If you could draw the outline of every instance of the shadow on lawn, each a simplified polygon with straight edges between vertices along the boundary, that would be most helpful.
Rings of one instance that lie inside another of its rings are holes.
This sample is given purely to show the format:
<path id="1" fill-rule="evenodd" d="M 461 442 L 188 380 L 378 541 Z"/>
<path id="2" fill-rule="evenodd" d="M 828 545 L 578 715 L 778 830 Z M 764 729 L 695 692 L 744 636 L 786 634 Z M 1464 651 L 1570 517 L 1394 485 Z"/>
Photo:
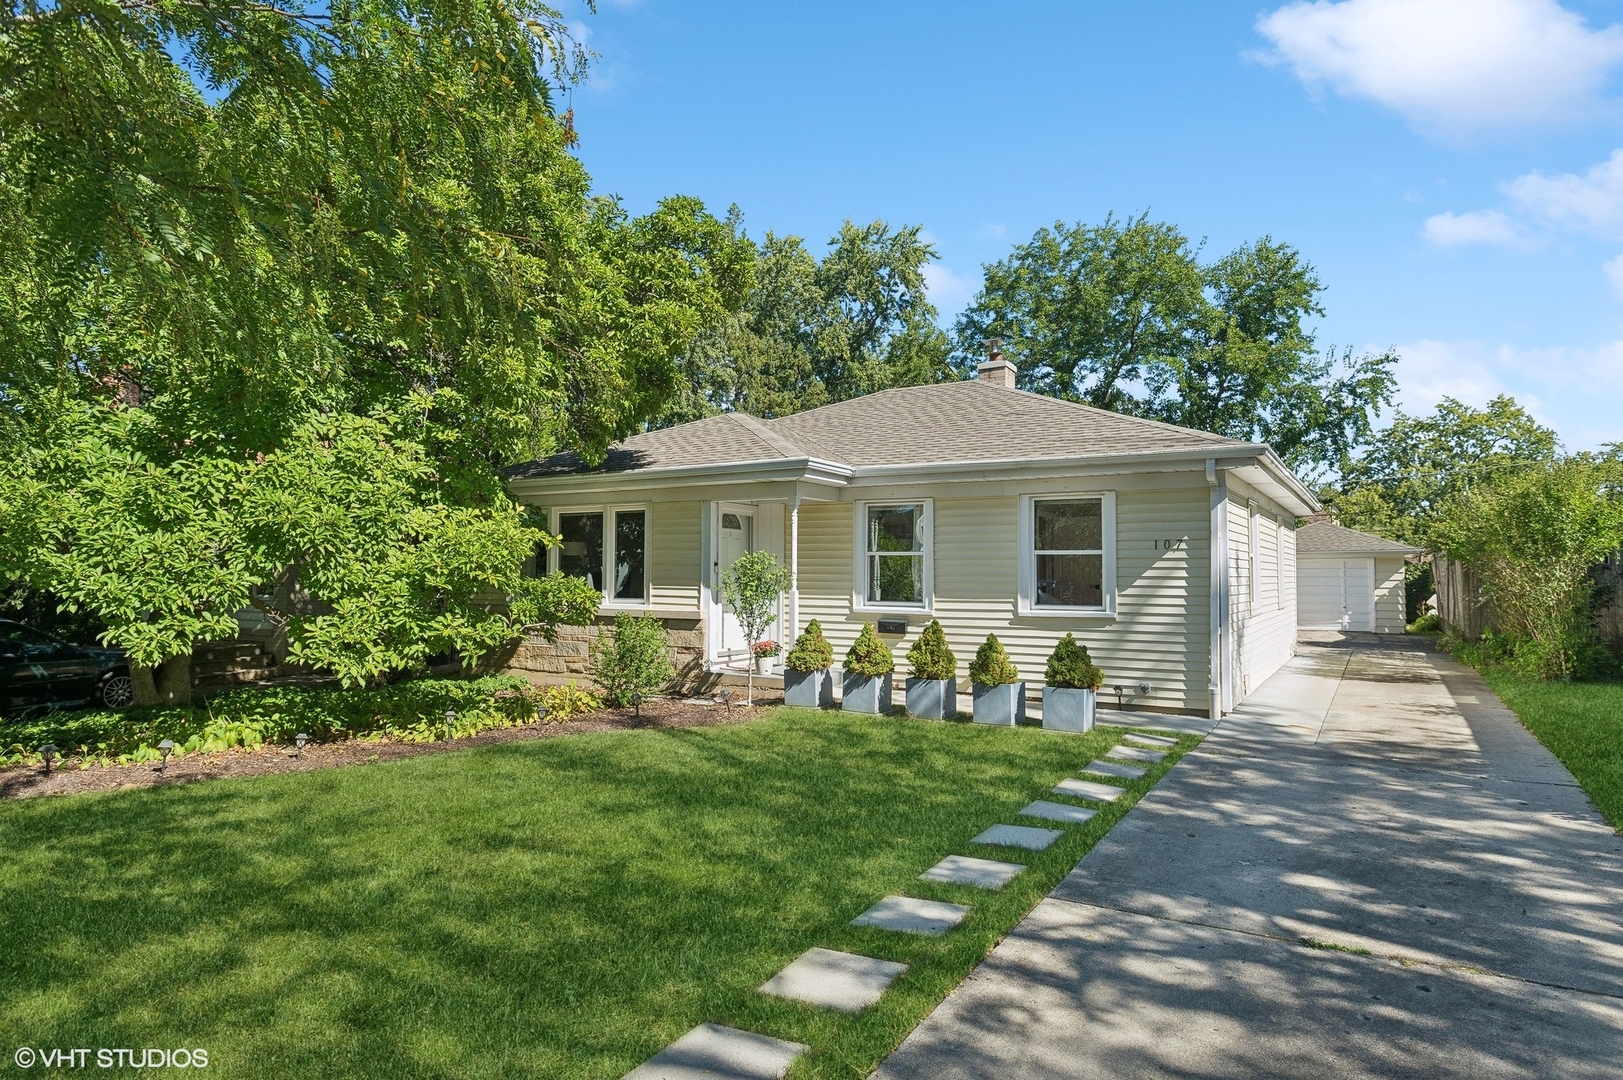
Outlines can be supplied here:
<path id="1" fill-rule="evenodd" d="M 220 1072 L 236 1076 L 617 1076 L 699 1018 L 755 1007 L 754 987 L 804 947 L 834 939 L 852 916 L 1027 800 L 1109 742 L 901 720 L 860 722 L 814 715 L 737 728 L 649 732 L 501 746 L 360 769 L 15 804 L 0 808 L 0 939 L 25 944 L 0 958 L 0 1040 L 21 1046 L 211 1046 Z"/>

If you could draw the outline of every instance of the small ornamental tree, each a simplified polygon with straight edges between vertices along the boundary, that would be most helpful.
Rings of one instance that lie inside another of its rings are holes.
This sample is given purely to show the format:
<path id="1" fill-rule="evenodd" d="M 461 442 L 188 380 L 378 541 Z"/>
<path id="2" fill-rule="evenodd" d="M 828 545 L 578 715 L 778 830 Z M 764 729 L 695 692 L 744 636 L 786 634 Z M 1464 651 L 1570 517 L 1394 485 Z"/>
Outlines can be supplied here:
<path id="1" fill-rule="evenodd" d="M 970 665 L 970 674 L 973 681 L 987 687 L 1012 684 L 1020 681 L 1020 674 L 995 634 L 989 634 Z"/>
<path id="2" fill-rule="evenodd" d="M 833 663 L 833 650 L 823 633 L 820 623 L 813 619 L 796 640 L 785 661 L 786 667 L 793 671 L 808 672 L 827 670 Z"/>
<path id="3" fill-rule="evenodd" d="M 663 624 L 654 616 L 635 616 L 621 612 L 616 618 L 612 635 L 600 636 L 593 644 L 590 660 L 591 677 L 602 687 L 609 702 L 619 706 L 633 704 L 634 696 L 644 696 L 667 685 L 675 675 L 671 658 L 668 634 Z"/>
<path id="4" fill-rule="evenodd" d="M 1048 660 L 1046 670 L 1046 681 L 1048 686 L 1059 689 L 1084 689 L 1097 691 L 1102 684 L 1104 676 L 1102 670 L 1093 663 L 1086 647 L 1075 641 L 1073 634 L 1067 633 L 1057 644 Z"/>
<path id="5" fill-rule="evenodd" d="M 950 680 L 955 678 L 957 661 L 948 644 L 939 620 L 932 620 L 908 651 L 907 658 L 911 666 L 913 678 L 924 680 Z"/>
<path id="6" fill-rule="evenodd" d="M 774 618 L 780 596 L 792 583 L 790 573 L 771 552 L 764 551 L 750 551 L 739 557 L 722 577 L 721 588 L 723 599 L 743 628 L 749 644 L 752 659 L 759 654 L 756 649 L 766 628 Z M 754 665 L 752 661 L 747 672 L 747 704 L 752 704 Z"/>
<path id="7" fill-rule="evenodd" d="M 844 670 L 868 678 L 874 678 L 890 673 L 894 670 L 894 657 L 891 651 L 879 637 L 871 623 L 865 623 L 857 638 L 846 654 Z"/>

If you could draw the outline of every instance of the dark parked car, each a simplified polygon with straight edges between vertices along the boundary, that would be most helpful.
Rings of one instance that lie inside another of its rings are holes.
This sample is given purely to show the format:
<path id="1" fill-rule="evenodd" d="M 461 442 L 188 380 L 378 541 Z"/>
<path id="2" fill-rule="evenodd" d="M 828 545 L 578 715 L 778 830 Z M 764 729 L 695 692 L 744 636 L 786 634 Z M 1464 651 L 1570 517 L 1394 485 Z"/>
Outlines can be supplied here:
<path id="1" fill-rule="evenodd" d="M 122 650 L 66 643 L 20 623 L 0 619 L 0 714 L 15 714 L 37 707 L 55 708 L 93 705 L 114 708 L 129 706 L 133 697 L 133 686 L 126 658 Z"/>

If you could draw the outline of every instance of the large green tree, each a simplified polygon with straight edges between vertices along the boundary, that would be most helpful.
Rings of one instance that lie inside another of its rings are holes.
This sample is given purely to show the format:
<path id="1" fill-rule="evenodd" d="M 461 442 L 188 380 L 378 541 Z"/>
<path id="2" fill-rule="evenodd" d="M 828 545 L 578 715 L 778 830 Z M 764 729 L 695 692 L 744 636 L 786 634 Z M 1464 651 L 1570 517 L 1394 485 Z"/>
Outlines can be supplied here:
<path id="1" fill-rule="evenodd" d="M 1472 488 L 1556 459 L 1560 444 L 1554 431 L 1540 424 L 1512 398 L 1500 395 L 1479 409 L 1445 397 L 1430 415 L 1417 416 L 1398 411 L 1390 425 L 1376 433 L 1366 448 L 1343 462 L 1338 480 L 1325 488 L 1321 496 L 1343 525 L 1417 545 L 1430 545 L 1431 531 L 1445 505 Z"/>
<path id="2" fill-rule="evenodd" d="M 1000 337 L 1025 389 L 1244 439 L 1268 441 L 1295 467 L 1308 472 L 1325 471 L 1368 437 L 1376 412 L 1393 398 L 1395 356 L 1320 352 L 1306 321 L 1323 313 L 1319 298 L 1323 288 L 1313 268 L 1292 247 L 1265 237 L 1208 264 L 1177 227 L 1141 216 L 1041 229 L 1006 259 L 986 266 L 984 286 L 957 322 L 955 361 L 966 374 L 981 360 L 983 340 Z"/>
<path id="3" fill-rule="evenodd" d="M 768 233 L 756 249 L 755 284 L 741 310 L 720 318 L 700 332 L 684 359 L 681 390 L 660 421 L 667 425 L 732 409 L 770 418 L 892 387 L 934 382 L 954 377 L 948 361 L 950 346 L 927 297 L 923 268 L 937 256 L 916 225 L 893 230 L 880 220 L 861 226 L 848 221 L 832 239 L 821 261 L 808 250 L 802 238 Z"/>
<path id="4" fill-rule="evenodd" d="M 420 587 L 412 552 L 459 534 L 463 551 L 503 549 L 514 566 L 534 545 L 513 544 L 523 523 L 493 469 L 518 457 L 569 447 L 591 458 L 662 408 L 678 384 L 675 363 L 697 331 L 739 305 L 752 280 L 752 247 L 693 199 L 671 198 L 640 219 L 596 195 L 571 149 L 573 119 L 554 110 L 554 95 L 586 62 L 557 11 L 531 0 L 316 0 L 274 5 L 238 0 L 11 0 L 0 12 L 0 282 L 0 434 L 7 464 L 0 476 L 0 511 L 8 525 L 3 573 L 97 610 L 144 670 L 185 658 L 194 639 L 230 632 L 229 613 L 295 565 L 315 565 L 285 543 L 238 553 L 264 468 L 342 418 L 394 417 L 374 445 L 395 473 L 422 481 L 390 488 L 389 505 L 416 501 L 419 527 L 383 530 L 328 584 L 370 572 L 375 594 L 417 596 L 417 626 L 455 611 L 476 623 L 470 591 Z M 400 620 L 372 620 L 356 603 L 348 630 L 321 623 L 332 663 L 375 672 L 412 661 Z M 300 541 L 343 558 L 342 530 Z M 114 560 L 117 529 L 146 560 Z M 306 507 L 284 503 L 283 538 Z M 199 540 L 195 565 L 168 554 Z M 420 421 L 401 437 L 400 418 L 415 410 Z"/>

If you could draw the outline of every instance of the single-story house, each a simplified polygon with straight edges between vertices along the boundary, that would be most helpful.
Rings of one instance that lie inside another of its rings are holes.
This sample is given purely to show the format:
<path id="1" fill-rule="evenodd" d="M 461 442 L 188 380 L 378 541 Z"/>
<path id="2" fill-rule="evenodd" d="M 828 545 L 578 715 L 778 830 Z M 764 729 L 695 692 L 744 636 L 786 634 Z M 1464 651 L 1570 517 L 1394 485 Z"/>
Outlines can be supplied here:
<path id="1" fill-rule="evenodd" d="M 1305 524 L 1297 530 L 1298 622 L 1302 629 L 1371 631 L 1381 633 L 1403 633 L 1406 625 L 1405 566 L 1408 557 L 1419 554 L 1421 549 L 1325 521 Z"/>
<path id="2" fill-rule="evenodd" d="M 1128 706 L 1212 715 L 1230 709 L 1294 654 L 1297 624 L 1295 520 L 1319 509 L 1313 496 L 1269 447 L 1016 390 L 1014 365 L 994 357 L 973 380 L 894 389 L 772 420 L 727 413 L 625 439 L 596 466 L 566 453 L 508 469 L 513 496 L 546 511 L 562 545 L 539 552 L 536 570 L 583 575 L 604 591 L 600 623 L 622 610 L 664 619 L 689 677 L 743 670 L 751 646 L 722 602 L 717 584 L 734 559 L 753 548 L 772 551 L 794 575 L 769 638 L 787 644 L 813 619 L 819 620 L 840 659 L 865 621 L 875 623 L 905 675 L 905 651 L 930 619 L 941 620 L 966 687 L 968 663 L 988 633 L 998 634 L 1035 697 L 1054 642 L 1073 631 L 1107 674 L 1102 700 L 1113 706 L 1118 685 Z M 540 682 L 584 674 L 589 629 L 520 646 L 508 668 Z"/>

